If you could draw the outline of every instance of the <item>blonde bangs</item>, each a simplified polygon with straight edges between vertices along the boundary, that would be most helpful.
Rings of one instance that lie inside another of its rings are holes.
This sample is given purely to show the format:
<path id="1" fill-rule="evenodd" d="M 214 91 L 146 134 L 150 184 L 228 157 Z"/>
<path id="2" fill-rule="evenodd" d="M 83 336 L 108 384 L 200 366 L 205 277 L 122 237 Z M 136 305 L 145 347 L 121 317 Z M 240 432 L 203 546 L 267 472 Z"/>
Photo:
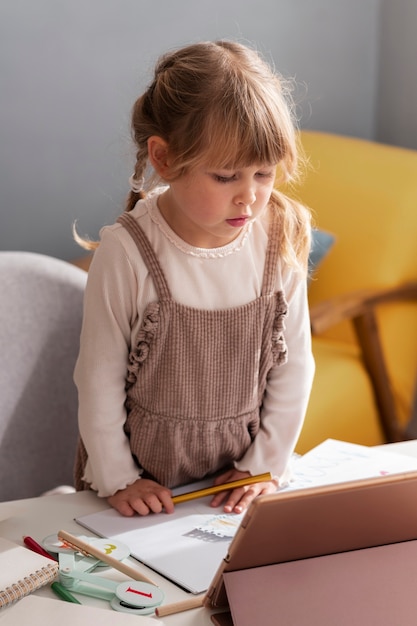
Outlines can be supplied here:
<path id="1" fill-rule="evenodd" d="M 250 124 L 238 115 L 230 115 L 228 120 L 223 125 L 216 123 L 206 130 L 206 137 L 202 136 L 202 140 L 206 143 L 204 159 L 209 166 L 227 169 L 232 169 L 250 166 L 255 164 L 264 165 L 276 165 L 284 159 L 285 153 L 280 136 L 276 132 L 272 132 L 269 124 L 265 126 L 259 123 L 259 118 L 257 124 Z"/>
<path id="2" fill-rule="evenodd" d="M 175 132 L 176 137 L 171 138 L 175 160 L 182 171 L 203 164 L 211 168 L 231 170 L 254 165 L 279 165 L 280 177 L 284 182 L 294 178 L 297 170 L 297 154 L 295 144 L 295 131 L 291 117 L 288 113 L 288 104 L 283 96 L 277 100 L 277 89 L 275 84 L 274 98 L 269 94 L 267 88 L 259 90 L 259 84 L 252 90 L 245 81 L 235 81 L 219 90 L 218 84 L 214 90 L 220 99 L 214 107 L 209 94 L 205 111 L 199 110 L 198 117 L 190 125 L 191 119 L 187 120 L 188 130 L 193 127 L 192 142 L 188 131 L 188 143 L 180 146 L 184 134 Z"/>

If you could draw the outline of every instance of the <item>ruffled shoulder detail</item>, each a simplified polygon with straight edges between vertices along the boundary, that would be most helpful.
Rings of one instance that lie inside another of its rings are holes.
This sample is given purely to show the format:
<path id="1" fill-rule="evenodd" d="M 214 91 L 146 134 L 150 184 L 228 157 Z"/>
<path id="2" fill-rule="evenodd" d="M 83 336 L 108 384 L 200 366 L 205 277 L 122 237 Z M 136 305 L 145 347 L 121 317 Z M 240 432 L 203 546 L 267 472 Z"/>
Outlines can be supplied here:
<path id="1" fill-rule="evenodd" d="M 275 295 L 276 303 L 271 342 L 272 344 L 271 349 L 274 363 L 280 365 L 286 363 L 288 359 L 288 350 L 284 335 L 285 327 L 285 319 L 288 313 L 288 306 L 286 300 L 282 291 L 278 291 Z"/>
<path id="2" fill-rule="evenodd" d="M 126 390 L 133 386 L 137 379 L 139 370 L 148 356 L 152 342 L 156 334 L 159 323 L 160 315 L 160 305 L 157 301 L 149 304 L 145 310 L 143 320 L 137 336 L 136 342 L 129 355 L 127 370 L 126 385 Z"/>

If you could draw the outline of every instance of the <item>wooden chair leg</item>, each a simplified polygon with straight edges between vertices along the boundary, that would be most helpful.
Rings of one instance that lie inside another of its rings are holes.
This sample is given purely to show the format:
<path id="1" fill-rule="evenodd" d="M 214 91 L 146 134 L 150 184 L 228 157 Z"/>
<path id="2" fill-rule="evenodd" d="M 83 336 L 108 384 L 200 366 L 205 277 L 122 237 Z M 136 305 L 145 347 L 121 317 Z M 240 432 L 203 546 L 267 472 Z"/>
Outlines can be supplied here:
<path id="1" fill-rule="evenodd" d="M 395 442 L 403 440 L 407 438 L 406 434 L 402 432 L 398 418 L 394 398 L 381 344 L 376 317 L 372 309 L 368 309 L 366 312 L 357 317 L 353 320 L 355 331 L 361 348 L 363 360 L 372 382 L 376 402 L 380 417 L 382 429 L 386 438 L 387 442 Z"/>

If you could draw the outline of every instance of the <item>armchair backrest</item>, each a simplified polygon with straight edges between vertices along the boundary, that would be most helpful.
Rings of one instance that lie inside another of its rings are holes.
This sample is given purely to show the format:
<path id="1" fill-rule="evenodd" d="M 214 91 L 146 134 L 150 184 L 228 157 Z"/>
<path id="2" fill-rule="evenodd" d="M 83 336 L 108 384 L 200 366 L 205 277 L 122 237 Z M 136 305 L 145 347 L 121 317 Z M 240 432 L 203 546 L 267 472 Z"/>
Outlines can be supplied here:
<path id="1" fill-rule="evenodd" d="M 336 235 L 336 242 L 328 256 L 320 266 L 317 277 L 310 286 L 310 300 L 311 304 L 357 289 L 389 287 L 417 279 L 417 151 L 382 144 L 365 140 L 311 131 L 301 131 L 301 141 L 310 163 L 305 176 L 296 192 L 297 196 L 312 209 L 317 226 Z"/>
<path id="2" fill-rule="evenodd" d="M 77 396 L 73 378 L 73 371 L 78 351 L 86 273 L 64 261 L 36 253 L 0 251 L 0 501 L 36 496 L 60 484 L 73 485 L 73 468 L 78 430 L 77 417 Z"/>

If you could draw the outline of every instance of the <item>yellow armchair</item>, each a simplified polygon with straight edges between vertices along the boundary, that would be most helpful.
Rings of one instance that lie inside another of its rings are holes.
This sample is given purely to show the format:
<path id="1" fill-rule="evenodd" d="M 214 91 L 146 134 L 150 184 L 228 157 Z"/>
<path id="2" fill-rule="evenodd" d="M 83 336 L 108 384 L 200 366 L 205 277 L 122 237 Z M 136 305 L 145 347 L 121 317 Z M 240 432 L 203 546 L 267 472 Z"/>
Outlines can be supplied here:
<path id="1" fill-rule="evenodd" d="M 363 140 L 310 131 L 301 131 L 300 139 L 309 162 L 305 176 L 293 194 L 312 209 L 316 227 L 335 234 L 334 245 L 313 276 L 309 289 L 310 306 L 316 374 L 306 419 L 297 448 L 302 454 L 328 437 L 369 445 L 408 438 L 407 427 L 417 375 L 417 151 L 394 147 Z"/>

